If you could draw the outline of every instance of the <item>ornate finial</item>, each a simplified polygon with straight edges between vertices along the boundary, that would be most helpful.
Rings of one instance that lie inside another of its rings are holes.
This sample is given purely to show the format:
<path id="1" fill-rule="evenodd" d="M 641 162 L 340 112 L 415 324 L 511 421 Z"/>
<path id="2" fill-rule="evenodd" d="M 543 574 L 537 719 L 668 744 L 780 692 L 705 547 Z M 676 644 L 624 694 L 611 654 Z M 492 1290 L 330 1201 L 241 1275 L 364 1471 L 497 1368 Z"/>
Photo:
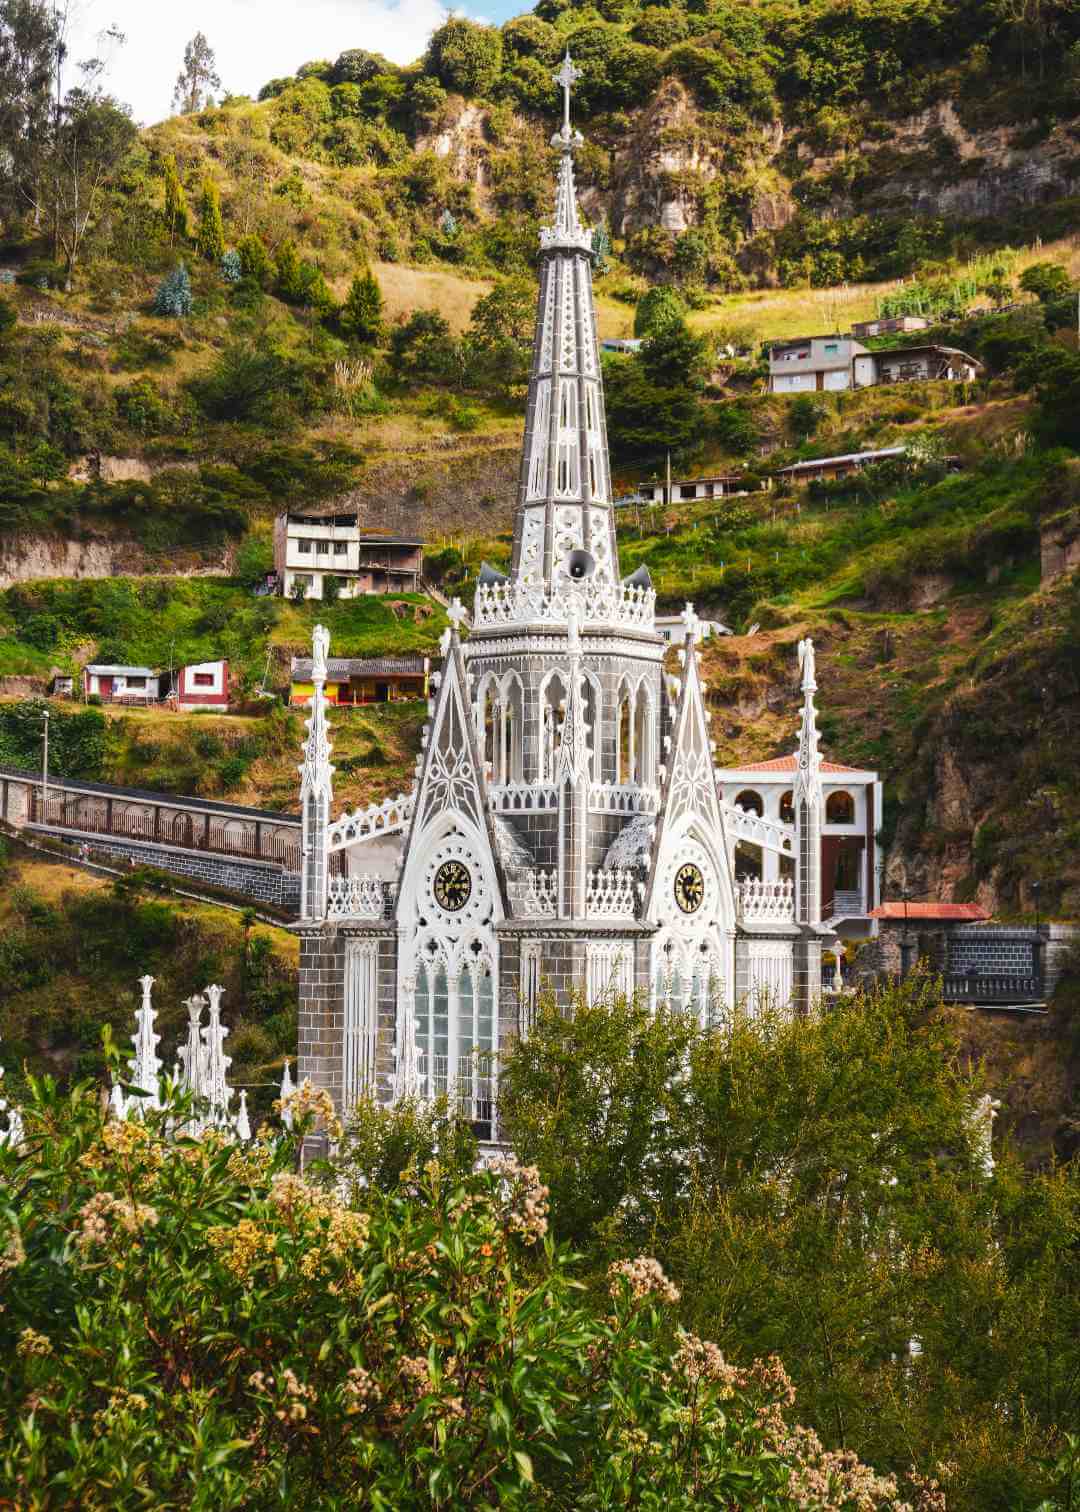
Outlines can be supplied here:
<path id="1" fill-rule="evenodd" d="M 816 662 L 814 644 L 810 637 L 799 641 L 798 646 L 798 663 L 799 669 L 802 674 L 802 692 L 807 693 L 817 692 L 816 673 Z"/>
<path id="2" fill-rule="evenodd" d="M 798 642 L 798 660 L 802 678 L 803 706 L 801 715 L 799 747 L 794 792 L 796 802 L 803 798 L 808 804 L 822 801 L 821 764 L 816 706 L 814 696 L 817 690 L 815 655 L 813 641 L 807 638 Z"/>
<path id="3" fill-rule="evenodd" d="M 328 657 L 330 646 L 330 635 L 328 630 L 320 624 L 315 626 L 312 639 L 313 649 L 313 670 L 312 674 L 313 682 L 324 683 L 328 675 Z"/>
<path id="4" fill-rule="evenodd" d="M 554 80 L 563 89 L 564 101 L 563 140 L 569 148 L 575 145 L 571 124 L 570 103 L 572 86 L 582 77 L 581 71 L 573 63 L 568 50 L 558 73 L 553 76 Z"/>
<path id="5" fill-rule="evenodd" d="M 461 626 L 469 616 L 459 598 L 455 597 L 447 611 L 447 616 L 455 631 L 460 634 Z"/>
<path id="6" fill-rule="evenodd" d="M 687 644 L 691 649 L 697 644 L 700 622 L 693 604 L 687 601 L 680 619 L 685 627 Z"/>

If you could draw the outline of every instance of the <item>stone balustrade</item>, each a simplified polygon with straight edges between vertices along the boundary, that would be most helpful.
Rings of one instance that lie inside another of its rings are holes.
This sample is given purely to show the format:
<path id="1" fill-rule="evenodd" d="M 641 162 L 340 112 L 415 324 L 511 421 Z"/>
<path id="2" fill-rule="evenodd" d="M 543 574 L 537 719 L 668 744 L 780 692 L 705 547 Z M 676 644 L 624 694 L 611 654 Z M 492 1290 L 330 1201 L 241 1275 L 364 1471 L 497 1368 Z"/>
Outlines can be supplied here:
<path id="1" fill-rule="evenodd" d="M 402 794 L 344 815 L 330 825 L 327 835 L 327 848 L 330 854 L 377 835 L 402 831 L 411 819 L 415 798 L 415 792 L 406 795 Z"/>
<path id="2" fill-rule="evenodd" d="M 593 871 L 587 875 L 586 911 L 589 918 L 610 918 L 631 919 L 636 916 L 638 895 L 638 889 L 633 872 L 627 869 L 613 868 Z"/>
<path id="3" fill-rule="evenodd" d="M 737 885 L 737 902 L 739 918 L 742 923 L 793 923 L 795 918 L 794 882 L 790 879 L 767 882 L 757 879 L 747 879 Z"/>
<path id="4" fill-rule="evenodd" d="M 526 917 L 551 918 L 555 916 L 557 908 L 557 872 L 537 869 L 529 873 L 526 883 L 523 901 L 524 913 Z"/>
<path id="5" fill-rule="evenodd" d="M 381 920 L 385 917 L 390 896 L 390 890 L 384 879 L 373 876 L 330 877 L 328 891 L 327 916 L 331 919 L 354 919 Z"/>
<path id="6" fill-rule="evenodd" d="M 474 630 L 548 624 L 567 625 L 573 616 L 582 626 L 599 624 L 646 631 L 655 631 L 655 590 L 595 579 L 563 583 L 549 592 L 544 584 L 514 579 L 503 583 L 482 583 L 477 588 L 474 606 Z"/>
<path id="7" fill-rule="evenodd" d="M 591 811 L 621 814 L 658 813 L 660 796 L 658 789 L 634 784 L 606 784 L 595 784 L 590 788 L 589 805 Z"/>
<path id="8" fill-rule="evenodd" d="M 552 811 L 558 807 L 558 792 L 554 785 L 538 783 L 508 783 L 490 789 L 490 805 L 494 812 L 510 814 Z"/>

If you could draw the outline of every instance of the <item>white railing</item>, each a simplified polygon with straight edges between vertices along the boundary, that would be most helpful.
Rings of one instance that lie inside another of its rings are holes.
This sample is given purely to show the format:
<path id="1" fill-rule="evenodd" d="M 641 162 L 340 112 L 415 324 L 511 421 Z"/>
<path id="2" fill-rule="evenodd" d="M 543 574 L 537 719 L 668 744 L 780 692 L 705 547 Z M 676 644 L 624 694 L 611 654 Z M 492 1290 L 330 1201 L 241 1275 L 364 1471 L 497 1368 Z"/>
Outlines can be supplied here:
<path id="1" fill-rule="evenodd" d="M 762 817 L 733 803 L 721 801 L 721 809 L 726 826 L 731 836 L 765 848 L 793 856 L 795 852 L 795 826 L 781 821 Z"/>
<path id="2" fill-rule="evenodd" d="M 795 922 L 794 884 L 791 878 L 768 882 L 757 879 L 748 879 L 738 884 L 738 910 L 740 921 L 748 923 Z"/>
<path id="3" fill-rule="evenodd" d="M 495 812 L 510 814 L 554 810 L 558 805 L 558 791 L 553 785 L 541 784 L 510 783 L 501 785 L 490 790 L 490 805 Z"/>
<path id="4" fill-rule="evenodd" d="M 529 872 L 524 891 L 523 906 L 525 917 L 551 918 L 555 916 L 557 903 L 557 877 L 555 871 L 534 870 Z"/>
<path id="5" fill-rule="evenodd" d="M 388 894 L 387 885 L 383 879 L 374 876 L 365 875 L 350 877 L 330 877 L 328 892 L 327 915 L 329 919 L 369 919 L 380 920 L 385 917 Z"/>
<path id="6" fill-rule="evenodd" d="M 633 872 L 625 869 L 613 868 L 593 871 L 588 874 L 587 882 L 586 905 L 587 916 L 591 918 L 632 918 L 636 916 L 637 888 Z"/>
<path id="7" fill-rule="evenodd" d="M 481 584 L 477 588 L 474 607 L 474 625 L 476 629 L 544 623 L 567 624 L 572 614 L 582 623 L 601 623 L 648 630 L 655 630 L 655 591 L 648 588 L 588 579 L 581 582 L 564 582 L 549 592 L 543 584 L 514 579 L 505 583 Z"/>
<path id="8" fill-rule="evenodd" d="M 623 814 L 656 813 L 659 807 L 659 790 L 650 787 L 633 785 L 596 784 L 590 788 L 589 805 L 591 811 Z"/>
<path id="9" fill-rule="evenodd" d="M 407 795 L 401 794 L 343 816 L 331 824 L 327 833 L 328 852 L 334 852 L 378 835 L 393 833 L 404 829 L 411 818 L 415 799 L 415 791 Z"/>
<path id="10" fill-rule="evenodd" d="M 826 916 L 836 918 L 864 916 L 867 912 L 861 889 L 852 890 L 836 890 L 831 907 L 826 910 Z"/>

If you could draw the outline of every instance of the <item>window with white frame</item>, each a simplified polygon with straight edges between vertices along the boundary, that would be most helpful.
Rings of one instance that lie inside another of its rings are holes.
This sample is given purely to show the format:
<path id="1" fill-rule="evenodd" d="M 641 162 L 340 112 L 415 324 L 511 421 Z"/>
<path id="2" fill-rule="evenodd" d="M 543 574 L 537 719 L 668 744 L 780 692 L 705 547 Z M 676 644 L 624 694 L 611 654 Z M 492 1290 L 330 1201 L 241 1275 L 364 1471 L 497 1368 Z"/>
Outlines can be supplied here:
<path id="1" fill-rule="evenodd" d="M 450 964 L 438 942 L 429 941 L 418 968 L 414 993 L 417 1050 L 421 1056 L 421 1074 L 426 1095 L 431 1099 L 444 1095 L 457 1102 L 470 1121 L 489 1125 L 493 1117 L 494 1055 L 496 1049 L 495 980 L 490 954 L 475 940 L 469 948 L 465 963 Z"/>

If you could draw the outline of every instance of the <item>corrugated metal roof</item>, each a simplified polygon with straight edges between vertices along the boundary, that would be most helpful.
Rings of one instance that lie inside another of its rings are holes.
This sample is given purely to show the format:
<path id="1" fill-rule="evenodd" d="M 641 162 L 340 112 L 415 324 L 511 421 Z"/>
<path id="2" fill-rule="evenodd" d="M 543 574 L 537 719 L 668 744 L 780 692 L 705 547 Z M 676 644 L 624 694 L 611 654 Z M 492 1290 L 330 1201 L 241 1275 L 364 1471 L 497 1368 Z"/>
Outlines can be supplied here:
<path id="1" fill-rule="evenodd" d="M 422 676 L 425 671 L 425 659 L 419 656 L 409 657 L 358 658 L 329 658 L 327 663 L 329 680 L 340 678 L 394 676 Z M 292 662 L 292 681 L 297 682 L 311 682 L 314 661 L 310 658 L 294 658 Z"/>
<path id="2" fill-rule="evenodd" d="M 906 904 L 902 901 L 883 903 L 871 911 L 869 918 L 900 920 L 951 920 L 973 922 L 987 921 L 992 916 L 978 904 L 935 902 L 910 902 Z"/>
<path id="3" fill-rule="evenodd" d="M 84 669 L 85 673 L 97 675 L 129 675 L 153 677 L 158 677 L 162 674 L 155 669 L 141 666 L 132 666 L 101 664 L 87 664 Z"/>
<path id="4" fill-rule="evenodd" d="M 852 462 L 869 461 L 906 455 L 906 447 L 900 446 L 849 454 L 845 454 L 800 462 L 778 470 L 779 475 Z"/>

